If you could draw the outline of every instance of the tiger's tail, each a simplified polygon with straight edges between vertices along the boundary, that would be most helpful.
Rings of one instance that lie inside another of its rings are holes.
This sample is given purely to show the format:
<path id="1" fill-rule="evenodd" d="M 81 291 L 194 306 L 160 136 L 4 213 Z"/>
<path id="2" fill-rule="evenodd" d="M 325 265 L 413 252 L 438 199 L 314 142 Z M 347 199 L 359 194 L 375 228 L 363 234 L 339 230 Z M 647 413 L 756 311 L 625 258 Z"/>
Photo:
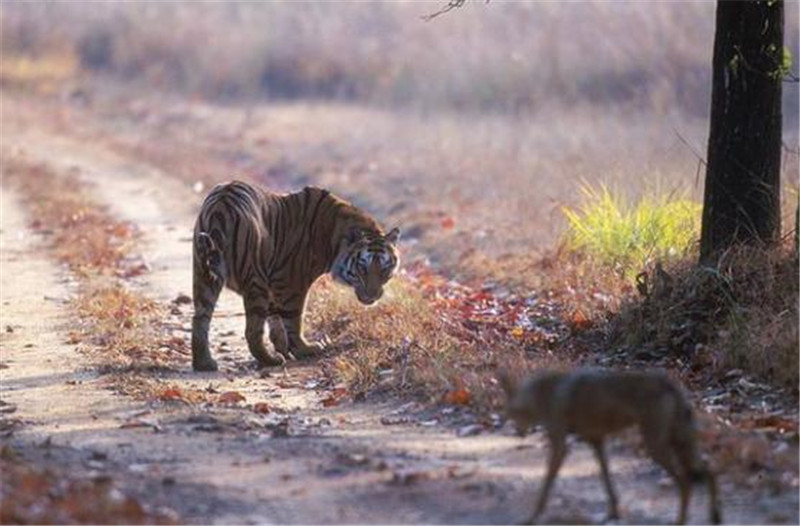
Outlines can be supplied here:
<path id="1" fill-rule="evenodd" d="M 209 233 L 201 231 L 195 237 L 198 259 L 204 271 L 211 281 L 215 283 L 225 283 L 227 276 L 222 250 L 214 240 L 214 239 Z"/>

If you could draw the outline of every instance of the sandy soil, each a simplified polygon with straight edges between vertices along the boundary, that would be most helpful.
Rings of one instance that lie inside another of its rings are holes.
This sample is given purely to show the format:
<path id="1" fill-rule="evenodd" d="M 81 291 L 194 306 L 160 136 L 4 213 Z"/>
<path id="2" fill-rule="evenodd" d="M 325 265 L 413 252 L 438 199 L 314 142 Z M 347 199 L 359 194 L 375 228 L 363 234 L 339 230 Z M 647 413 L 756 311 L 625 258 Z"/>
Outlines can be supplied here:
<path id="1" fill-rule="evenodd" d="M 64 269 L 47 260 L 42 240 L 25 227 L 29 220 L 12 191 L 2 188 L 2 327 L 14 330 L 2 334 L 2 400 L 15 404 L 26 425 L 4 440 L 37 459 L 37 448 L 46 438 L 55 446 L 48 461 L 86 471 L 105 472 L 144 500 L 176 510 L 186 522 L 247 523 L 514 523 L 526 518 L 545 468 L 546 446 L 540 433 L 521 441 L 506 431 L 465 437 L 457 436 L 459 411 L 444 409 L 434 412 L 397 400 L 370 401 L 325 408 L 321 401 L 328 395 L 318 363 L 304 362 L 265 375 L 255 369 L 244 344 L 241 300 L 225 292 L 212 325 L 212 345 L 222 367 L 218 373 L 192 373 L 188 358 L 179 372 L 153 373 L 184 389 L 199 388 L 241 392 L 249 403 L 266 402 L 274 409 L 268 415 L 257 414 L 245 407 L 209 408 L 156 402 L 143 404 L 103 389 L 102 378 L 88 357 L 64 342 L 72 314 L 67 304 L 73 283 Z M 113 215 L 136 223 L 143 232 L 142 252 L 152 271 L 131 281 L 131 285 L 163 304 L 191 290 L 190 234 L 195 210 L 202 197 L 185 183 L 142 163 L 101 147 L 18 123 L 7 112 L 4 119 L 5 146 L 19 150 L 63 173 L 76 173 L 89 184 L 98 203 L 108 204 Z M 611 449 L 611 462 L 625 523 L 665 523 L 673 520 L 677 504 L 676 492 L 660 470 L 628 448 L 616 443 Z M 606 503 L 594 461 L 587 447 L 576 445 L 562 470 L 545 520 L 553 523 L 602 522 Z M 791 489 L 770 497 L 768 491 L 736 487 L 722 475 L 722 498 L 725 521 L 739 523 L 790 522 L 797 519 L 798 495 Z M 177 337 L 187 338 L 191 307 L 185 307 L 165 321 Z M 697 524 L 707 519 L 705 495 L 697 490 L 690 517 Z M 122 424 L 137 419 L 147 426 L 121 428 Z"/>

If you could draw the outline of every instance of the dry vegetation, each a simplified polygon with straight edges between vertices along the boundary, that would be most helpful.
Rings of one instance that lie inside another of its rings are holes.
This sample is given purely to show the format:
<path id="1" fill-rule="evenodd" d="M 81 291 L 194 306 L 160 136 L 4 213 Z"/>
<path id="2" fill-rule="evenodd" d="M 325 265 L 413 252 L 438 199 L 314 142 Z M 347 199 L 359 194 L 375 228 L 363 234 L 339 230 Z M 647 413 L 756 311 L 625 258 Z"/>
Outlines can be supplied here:
<path id="1" fill-rule="evenodd" d="M 556 316 L 555 307 L 544 300 L 536 305 L 531 298 L 499 297 L 489 290 L 475 290 L 453 284 L 424 268 L 417 268 L 394 279 L 387 290 L 386 298 L 373 308 L 365 309 L 359 307 L 350 292 L 323 280 L 315 287 L 309 312 L 312 326 L 328 333 L 336 342 L 336 353 L 324 361 L 324 367 L 336 382 L 343 382 L 354 397 L 359 398 L 370 392 L 384 392 L 421 397 L 429 401 L 471 406 L 482 412 L 498 409 L 502 401 L 495 377 L 499 368 L 522 371 L 565 363 L 570 358 L 565 347 L 558 356 L 549 351 L 567 330 Z M 542 327 L 525 324 L 526 316 L 539 315 Z"/>
<path id="2" fill-rule="evenodd" d="M 603 320 L 610 322 L 607 339 L 610 347 L 622 347 L 642 356 L 676 356 L 685 360 L 692 370 L 705 370 L 717 379 L 735 370 L 743 370 L 771 383 L 796 391 L 798 365 L 798 262 L 793 230 L 777 247 L 734 247 L 723 254 L 715 266 L 697 265 L 697 243 L 700 233 L 700 204 L 671 197 L 645 197 L 633 206 L 627 206 L 605 188 L 591 189 L 584 191 L 586 201 L 579 211 L 567 210 L 570 225 L 566 237 L 565 250 L 572 253 L 572 265 L 565 265 L 566 273 L 550 273 L 554 276 L 567 275 L 574 281 L 568 287 L 585 292 L 569 300 L 577 309 L 582 305 L 599 324 Z M 585 291 L 595 289 L 617 298 L 612 304 L 593 301 Z M 586 287 L 599 280 L 603 285 Z M 556 289 L 565 284 L 554 282 Z"/>
<path id="3" fill-rule="evenodd" d="M 163 317 L 163 308 L 131 288 L 124 280 L 147 272 L 146 264 L 133 252 L 137 235 L 134 225 L 117 221 L 90 200 L 86 186 L 74 175 L 56 174 L 46 165 L 32 163 L 22 154 L 4 152 L 2 170 L 6 180 L 18 187 L 30 207 L 34 219 L 31 226 L 37 231 L 50 237 L 50 247 L 57 258 L 69 266 L 70 271 L 80 279 L 80 288 L 72 303 L 79 321 L 69 335 L 69 343 L 78 344 L 94 358 L 102 371 L 110 373 L 114 385 L 126 393 L 145 396 L 158 386 L 142 373 L 174 365 L 176 359 L 181 359 L 184 343 L 171 341 L 163 335 L 160 322 Z"/>
<path id="4" fill-rule="evenodd" d="M 697 177 L 698 160 L 691 148 L 702 154 L 707 131 L 713 15 L 713 3 L 494 3 L 468 2 L 464 8 L 425 24 L 418 18 L 440 5 L 436 3 L 379 3 L 366 10 L 356 4 L 309 2 L 298 8 L 277 2 L 264 4 L 109 4 L 90 10 L 67 4 L 12 5 L 3 15 L 4 56 L 45 56 L 48 49 L 73 49 L 85 75 L 94 71 L 104 83 L 122 82 L 185 96 L 168 101 L 145 97 L 142 90 L 98 107 L 112 118 L 127 117 L 134 134 L 116 127 L 111 141 L 171 172 L 210 182 L 244 173 L 271 185 L 297 186 L 311 181 L 362 203 L 388 222 L 400 224 L 420 244 L 414 255 L 424 254 L 449 272 L 455 269 L 468 276 L 540 284 L 533 272 L 515 273 L 532 265 L 516 259 L 540 256 L 558 240 L 566 225 L 560 207 L 579 205 L 577 186 L 584 180 L 620 189 L 620 199 L 675 193 L 699 200 L 702 187 Z M 785 84 L 786 144 L 797 143 L 797 83 Z M 797 151 L 789 145 L 785 158 L 785 187 L 796 186 Z M 787 43 L 791 48 L 797 40 L 796 3 L 787 4 Z"/>
<path id="5" fill-rule="evenodd" d="M 629 298 L 614 322 L 616 343 L 643 351 L 682 356 L 695 369 L 708 371 L 719 377 L 739 369 L 796 392 L 798 377 L 798 263 L 794 247 L 788 243 L 778 248 L 737 247 L 726 252 L 715 266 L 697 266 L 687 260 L 666 270 L 654 270 L 641 286 L 644 298 Z"/>
<path id="6" fill-rule="evenodd" d="M 26 52 L 67 44 L 76 50 L 83 67 L 192 94 L 226 98 L 254 97 L 356 100 L 396 106 L 400 104 L 465 111 L 499 110 L 504 111 L 537 110 L 556 103 L 569 107 L 578 104 L 654 108 L 663 114 L 677 109 L 705 117 L 710 83 L 710 58 L 713 23 L 713 3 L 660 4 L 612 3 L 469 3 L 463 9 L 425 24 L 419 18 L 439 7 L 439 3 L 397 2 L 376 4 L 368 9 L 349 3 L 308 2 L 299 8 L 275 1 L 267 4 L 107 4 L 90 9 L 64 4 L 11 5 L 4 11 L 4 49 Z M 795 43 L 797 33 L 796 10 L 790 1 L 787 16 L 787 42 Z M 797 114 L 797 99 L 788 99 L 787 115 Z"/>

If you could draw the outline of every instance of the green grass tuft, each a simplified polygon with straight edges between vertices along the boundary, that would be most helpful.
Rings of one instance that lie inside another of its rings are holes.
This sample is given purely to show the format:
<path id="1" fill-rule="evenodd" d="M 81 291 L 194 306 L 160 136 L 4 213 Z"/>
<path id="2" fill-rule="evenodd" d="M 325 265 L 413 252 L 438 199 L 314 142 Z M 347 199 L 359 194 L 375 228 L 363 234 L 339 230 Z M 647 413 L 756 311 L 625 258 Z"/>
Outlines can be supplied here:
<path id="1" fill-rule="evenodd" d="M 701 205 L 688 199 L 671 195 L 652 195 L 646 196 L 633 205 L 629 205 L 602 184 L 598 188 L 585 184 L 581 188 L 585 201 L 578 209 L 562 208 L 570 224 L 565 241 L 569 249 L 581 252 L 605 265 L 609 266 L 625 276 L 638 272 L 648 264 L 656 260 L 669 260 L 686 256 L 695 245 L 700 232 Z"/>

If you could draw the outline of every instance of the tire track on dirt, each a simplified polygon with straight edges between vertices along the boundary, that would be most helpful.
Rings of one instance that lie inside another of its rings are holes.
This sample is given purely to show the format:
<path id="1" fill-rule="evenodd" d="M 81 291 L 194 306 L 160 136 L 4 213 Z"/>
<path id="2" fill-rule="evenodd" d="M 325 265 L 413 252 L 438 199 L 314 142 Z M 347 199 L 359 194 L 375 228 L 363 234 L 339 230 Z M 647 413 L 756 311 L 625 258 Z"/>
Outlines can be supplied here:
<path id="1" fill-rule="evenodd" d="M 111 395 L 100 374 L 91 368 L 86 356 L 77 352 L 75 345 L 68 342 L 68 333 L 74 319 L 66 303 L 74 297 L 77 283 L 64 269 L 47 259 L 43 236 L 26 227 L 30 222 L 15 192 L 4 186 L 0 192 L 2 219 L 0 223 L 0 288 L 2 300 L 2 334 L 0 338 L 0 395 L 5 409 L 15 408 L 11 416 L 19 425 L 5 427 L 2 441 L 4 466 L 12 470 L 3 474 L 3 483 L 10 484 L 21 481 L 43 491 L 52 486 L 53 494 L 37 495 L 36 488 L 21 496 L 29 503 L 14 501 L 20 488 L 8 487 L 2 493 L 2 499 L 13 499 L 4 504 L 4 520 L 41 522 L 46 521 L 78 520 L 87 513 L 101 522 L 113 519 L 144 523 L 172 519 L 175 513 L 167 507 L 168 496 L 159 496 L 162 479 L 127 471 L 128 465 L 109 459 L 132 446 L 129 434 L 119 429 L 121 416 L 141 408 L 142 404 Z M 201 488 L 195 488 L 195 498 L 213 498 Z M 126 494 L 138 500 L 121 501 L 118 487 Z M 143 495 L 149 504 L 144 510 L 137 504 Z M 89 495 L 93 502 L 83 502 Z"/>
<path id="2" fill-rule="evenodd" d="M 102 428 L 105 424 L 99 419 L 91 419 L 92 415 L 107 413 L 117 406 L 107 392 L 96 384 L 97 374 L 82 367 L 74 345 L 66 344 L 69 315 L 64 305 L 74 293 L 74 282 L 63 269 L 47 259 L 40 245 L 41 237 L 27 229 L 25 216 L 16 196 L 6 188 L 2 189 L 2 276 L 1 280 L 3 312 L 2 321 L 3 329 L 0 345 L 3 363 L 9 367 L 0 370 L 1 392 L 4 400 L 17 405 L 20 416 L 33 418 L 34 427 L 25 428 L 21 433 L 31 433 L 31 440 L 43 440 L 48 436 L 61 436 L 68 442 L 74 420 L 92 421 L 92 428 Z"/>

